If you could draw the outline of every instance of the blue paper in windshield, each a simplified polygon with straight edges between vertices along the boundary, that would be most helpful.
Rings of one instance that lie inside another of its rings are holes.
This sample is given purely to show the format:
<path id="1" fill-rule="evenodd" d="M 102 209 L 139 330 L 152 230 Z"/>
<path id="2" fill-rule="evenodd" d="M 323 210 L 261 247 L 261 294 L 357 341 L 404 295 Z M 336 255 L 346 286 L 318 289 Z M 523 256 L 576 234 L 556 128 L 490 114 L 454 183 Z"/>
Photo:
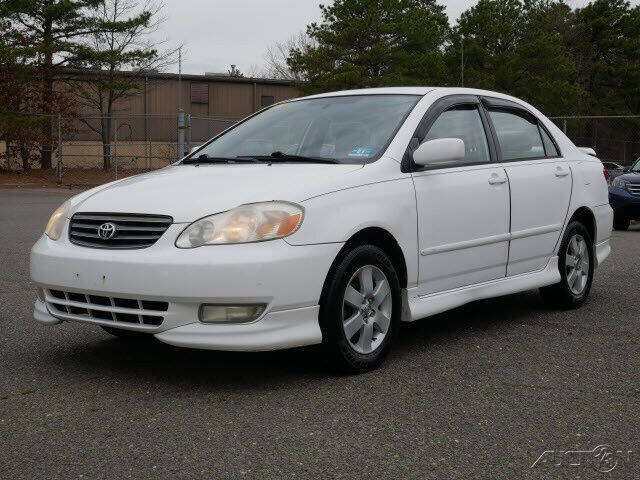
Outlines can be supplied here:
<path id="1" fill-rule="evenodd" d="M 368 146 L 364 147 L 354 147 L 347 156 L 351 157 L 369 157 L 373 155 L 375 151 L 374 147 Z"/>

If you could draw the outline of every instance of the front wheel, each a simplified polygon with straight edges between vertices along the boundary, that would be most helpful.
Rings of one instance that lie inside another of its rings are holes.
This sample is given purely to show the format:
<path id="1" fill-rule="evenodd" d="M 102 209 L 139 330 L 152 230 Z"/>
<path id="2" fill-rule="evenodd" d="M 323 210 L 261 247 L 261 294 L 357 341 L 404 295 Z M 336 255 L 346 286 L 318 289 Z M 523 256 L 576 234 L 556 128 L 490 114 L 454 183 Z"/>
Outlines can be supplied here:
<path id="1" fill-rule="evenodd" d="M 320 324 L 323 336 L 323 348 L 330 363 L 339 370 L 348 373 L 357 373 L 371 370 L 380 364 L 389 351 L 399 326 L 402 305 L 400 285 L 397 273 L 388 256 L 378 247 L 371 245 L 362 245 L 353 249 L 332 269 L 327 280 L 327 287 L 320 306 Z"/>
<path id="2" fill-rule="evenodd" d="M 554 306 L 568 309 L 577 308 L 582 305 L 588 296 L 591 288 L 594 272 L 595 263 L 592 239 L 584 225 L 574 220 L 568 226 L 562 241 L 559 252 L 559 266 L 561 279 L 559 283 L 540 289 L 541 293 L 546 301 Z"/>

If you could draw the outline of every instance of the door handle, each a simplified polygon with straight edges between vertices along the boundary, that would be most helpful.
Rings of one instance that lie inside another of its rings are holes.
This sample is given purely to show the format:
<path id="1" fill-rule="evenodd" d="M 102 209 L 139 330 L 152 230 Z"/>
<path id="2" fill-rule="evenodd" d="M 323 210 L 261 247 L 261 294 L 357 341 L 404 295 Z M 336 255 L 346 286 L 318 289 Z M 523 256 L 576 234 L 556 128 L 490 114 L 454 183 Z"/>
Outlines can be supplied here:
<path id="1" fill-rule="evenodd" d="M 489 184 L 494 185 L 502 184 L 506 183 L 507 179 L 506 177 L 493 176 L 493 174 L 488 180 Z"/>
<path id="2" fill-rule="evenodd" d="M 555 176 L 558 177 L 564 177 L 568 175 L 569 173 L 568 169 L 565 169 L 561 167 L 557 167 L 555 171 Z"/>

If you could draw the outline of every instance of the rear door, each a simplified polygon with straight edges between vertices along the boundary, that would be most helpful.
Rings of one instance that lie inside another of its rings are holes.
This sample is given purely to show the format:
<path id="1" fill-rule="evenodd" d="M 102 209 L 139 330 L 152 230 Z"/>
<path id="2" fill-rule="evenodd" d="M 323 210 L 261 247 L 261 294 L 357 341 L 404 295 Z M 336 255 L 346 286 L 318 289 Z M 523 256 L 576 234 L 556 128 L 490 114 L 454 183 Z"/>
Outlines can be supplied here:
<path id="1" fill-rule="evenodd" d="M 515 103 L 502 100 L 483 99 L 496 138 L 499 159 L 509 178 L 511 205 L 511 215 L 509 257 L 507 268 L 507 276 L 511 276 L 543 269 L 553 254 L 565 221 L 570 201 L 572 185 L 572 174 L 568 163 L 563 159 L 555 142 L 547 130 L 532 113 Z"/>

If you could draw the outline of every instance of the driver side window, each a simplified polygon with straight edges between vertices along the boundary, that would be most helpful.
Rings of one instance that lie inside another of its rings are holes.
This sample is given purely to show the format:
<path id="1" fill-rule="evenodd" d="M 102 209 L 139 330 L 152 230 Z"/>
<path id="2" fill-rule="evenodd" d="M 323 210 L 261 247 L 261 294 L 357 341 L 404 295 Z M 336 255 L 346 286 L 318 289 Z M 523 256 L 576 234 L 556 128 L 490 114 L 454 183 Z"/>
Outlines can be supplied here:
<path id="1" fill-rule="evenodd" d="M 464 141 L 465 145 L 465 164 L 481 164 L 490 162 L 490 158 L 486 135 L 480 114 L 476 105 L 460 105 L 447 110 L 440 115 L 433 124 L 423 141 L 426 141 L 443 138 L 458 138 Z"/>

